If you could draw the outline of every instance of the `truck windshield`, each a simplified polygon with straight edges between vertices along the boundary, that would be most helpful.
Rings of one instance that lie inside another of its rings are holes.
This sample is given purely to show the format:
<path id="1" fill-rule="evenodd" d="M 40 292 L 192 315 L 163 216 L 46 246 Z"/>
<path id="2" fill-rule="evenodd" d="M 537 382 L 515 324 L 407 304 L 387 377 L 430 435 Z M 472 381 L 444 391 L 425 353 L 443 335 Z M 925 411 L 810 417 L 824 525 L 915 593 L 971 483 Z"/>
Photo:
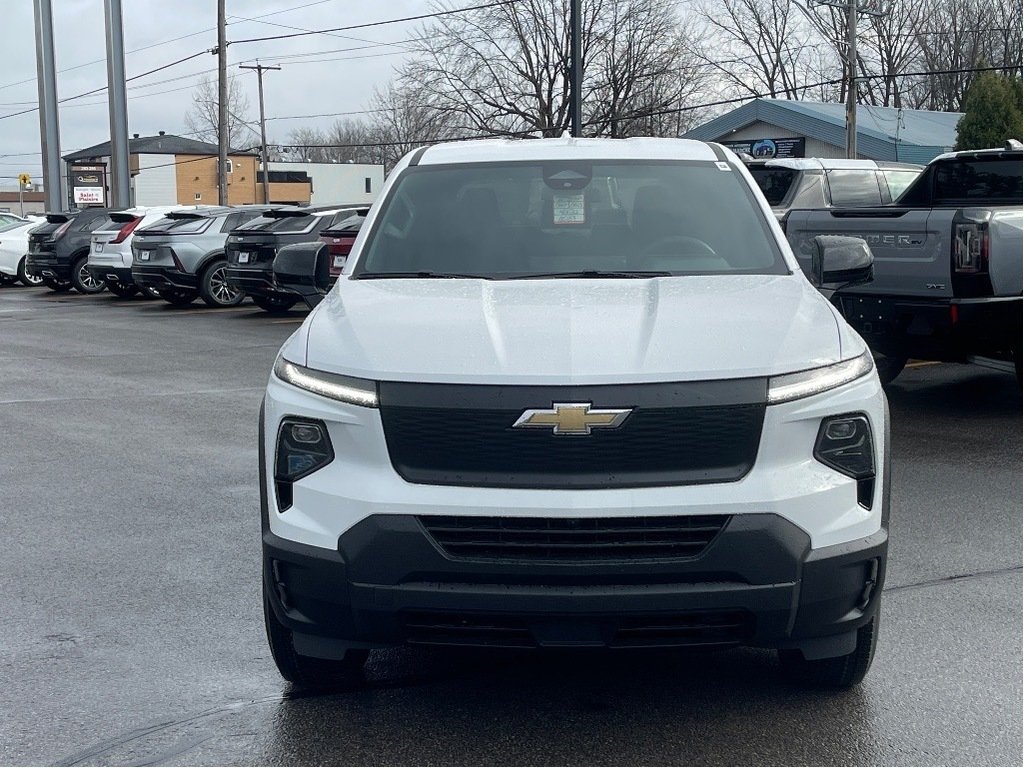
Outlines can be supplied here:
<path id="1" fill-rule="evenodd" d="M 709 162 L 595 163 L 572 161 L 421 166 L 404 170 L 385 201 L 352 277 L 361 279 L 387 277 L 468 277 L 492 279 L 543 277 L 613 277 L 730 274 L 784 274 L 789 272 L 753 193 L 737 171 Z"/>

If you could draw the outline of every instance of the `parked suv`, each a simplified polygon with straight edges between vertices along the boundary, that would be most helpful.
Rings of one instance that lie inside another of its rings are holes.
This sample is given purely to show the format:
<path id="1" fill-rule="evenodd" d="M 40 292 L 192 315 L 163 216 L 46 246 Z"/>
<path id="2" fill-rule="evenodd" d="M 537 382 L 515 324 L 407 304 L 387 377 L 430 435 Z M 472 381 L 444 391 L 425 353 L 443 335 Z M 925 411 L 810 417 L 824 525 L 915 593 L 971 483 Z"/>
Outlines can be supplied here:
<path id="1" fill-rule="evenodd" d="M 875 206 L 888 203 L 896 199 L 919 175 L 923 166 L 906 163 L 860 160 L 801 158 L 746 162 L 747 166 L 780 222 L 791 208 L 822 209 L 837 206 Z"/>
<path id="2" fill-rule="evenodd" d="M 267 385 L 260 428 L 264 606 L 270 649 L 284 678 L 308 687 L 356 681 L 368 649 L 404 644 L 514 647 L 722 647 L 749 645 L 779 649 L 784 674 L 819 685 L 848 687 L 861 680 L 873 660 L 886 564 L 889 497 L 889 423 L 886 400 L 866 345 L 803 273 L 748 171 L 720 145 L 675 139 L 561 139 L 443 143 L 409 153 L 392 171 L 338 281 L 283 346 Z M 814 281 L 824 286 L 870 279 L 871 252 L 859 238 L 819 239 Z M 320 246 L 306 272 L 285 248 L 274 265 L 278 282 L 307 296 L 327 280 L 327 249 Z"/>
<path id="3" fill-rule="evenodd" d="M 132 257 L 131 246 L 136 229 L 155 222 L 171 211 L 184 210 L 185 206 L 140 207 L 111 213 L 110 220 L 92 233 L 91 244 L 87 266 L 94 279 L 105 282 L 108 290 L 118 296 L 127 297 L 134 295 L 139 289 L 134 283 L 131 273 Z M 151 296 L 156 297 L 155 291 Z"/>
<path id="4" fill-rule="evenodd" d="M 87 265 L 92 232 L 109 222 L 110 213 L 124 209 L 86 208 L 79 211 L 46 214 L 46 221 L 29 233 L 29 249 L 26 268 L 29 273 L 41 277 L 45 285 L 54 291 L 63 292 L 73 288 L 80 293 L 93 294 L 105 290 L 104 280 L 97 280 L 89 271 Z"/>
<path id="5" fill-rule="evenodd" d="M 320 234 L 320 238 L 328 247 L 331 258 L 329 273 L 331 284 L 341 274 L 352 247 L 370 208 L 366 208 L 351 210 L 344 210 L 335 215 L 334 219 Z"/>
<path id="6" fill-rule="evenodd" d="M 292 292 L 283 290 L 274 283 L 272 265 L 279 248 L 289 244 L 318 241 L 322 231 L 336 221 L 338 213 L 344 213 L 345 219 L 354 214 L 361 208 L 357 206 L 336 206 L 328 209 L 307 207 L 285 207 L 268 210 L 261 217 L 239 227 L 229 235 L 226 246 L 227 278 L 232 286 L 249 294 L 256 305 L 268 312 L 283 312 L 291 308 L 300 299 Z"/>
<path id="7" fill-rule="evenodd" d="M 199 296 L 209 306 L 232 306 L 242 302 L 245 294 L 227 283 L 225 277 L 225 242 L 231 230 L 256 217 L 266 210 L 266 206 L 242 206 L 233 208 L 209 206 L 171 212 L 161 219 L 137 231 L 133 240 L 132 278 L 137 286 L 155 289 L 164 300 L 175 305 L 190 304 Z"/>

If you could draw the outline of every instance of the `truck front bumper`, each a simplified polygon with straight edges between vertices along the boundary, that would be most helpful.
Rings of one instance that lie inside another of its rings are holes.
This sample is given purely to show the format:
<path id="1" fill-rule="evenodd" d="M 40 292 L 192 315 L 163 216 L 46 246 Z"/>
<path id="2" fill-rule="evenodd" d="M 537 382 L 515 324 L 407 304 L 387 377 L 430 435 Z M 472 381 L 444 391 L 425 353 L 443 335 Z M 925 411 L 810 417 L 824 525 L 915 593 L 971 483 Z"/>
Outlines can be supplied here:
<path id="1" fill-rule="evenodd" d="M 323 658 L 341 658 L 348 648 L 374 648 L 406 643 L 516 648 L 583 647 L 614 648 L 747 645 L 777 648 L 800 648 L 809 659 L 840 655 L 852 651 L 857 629 L 874 616 L 885 577 L 887 534 L 885 527 L 863 539 L 812 551 L 808 534 L 776 514 L 735 515 L 700 556 L 684 560 L 607 564 L 535 564 L 464 559 L 447 555 L 414 515 L 374 515 L 362 521 L 339 538 L 337 551 L 291 542 L 263 530 L 263 583 L 272 611 L 293 633 L 297 652 Z"/>
<path id="2" fill-rule="evenodd" d="M 848 323 L 864 338 L 872 349 L 887 355 L 956 362 L 964 361 L 974 355 L 1008 359 L 1020 348 L 1022 333 L 1022 297 L 953 298 L 918 300 L 896 297 L 852 294 L 835 296 L 833 300 L 841 310 Z"/>

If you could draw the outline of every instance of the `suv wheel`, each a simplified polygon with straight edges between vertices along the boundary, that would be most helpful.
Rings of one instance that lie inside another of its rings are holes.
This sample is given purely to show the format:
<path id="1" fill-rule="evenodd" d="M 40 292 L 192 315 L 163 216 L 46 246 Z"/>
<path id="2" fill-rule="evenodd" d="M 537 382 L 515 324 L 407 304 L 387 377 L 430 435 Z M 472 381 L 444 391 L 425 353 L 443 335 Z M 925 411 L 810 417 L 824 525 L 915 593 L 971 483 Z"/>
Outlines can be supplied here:
<path id="1" fill-rule="evenodd" d="M 288 311 L 298 302 L 298 298 L 273 296 L 254 296 L 252 298 L 254 303 L 263 310 L 272 313 L 282 313 Z"/>
<path id="2" fill-rule="evenodd" d="M 137 287 L 134 285 L 128 285 L 118 282 L 107 282 L 106 286 L 109 291 L 118 297 L 127 298 L 133 296 L 137 291 Z"/>
<path id="3" fill-rule="evenodd" d="M 200 280 L 199 295 L 207 305 L 215 307 L 228 307 L 235 306 L 242 302 L 245 297 L 245 293 L 228 282 L 226 274 L 227 261 L 223 260 L 216 260 L 205 269 Z"/>
<path id="4" fill-rule="evenodd" d="M 43 285 L 53 291 L 61 293 L 70 291 L 73 283 L 69 280 L 61 280 L 54 278 L 44 277 L 42 280 Z"/>
<path id="5" fill-rule="evenodd" d="M 42 285 L 45 280 L 40 276 L 33 275 L 27 272 L 27 257 L 22 257 L 18 265 L 17 272 L 18 280 L 24 285 L 28 287 L 34 287 Z"/>
<path id="6" fill-rule="evenodd" d="M 76 291 L 82 294 L 95 294 L 103 291 L 106 287 L 105 281 L 95 278 L 89 271 L 87 265 L 87 256 L 82 256 L 73 263 L 72 272 L 72 284 Z"/>
<path id="7" fill-rule="evenodd" d="M 782 668 L 783 675 L 792 682 L 809 687 L 844 689 L 855 686 L 863 680 L 872 663 L 876 647 L 880 615 L 880 605 L 871 620 L 857 631 L 857 640 L 855 649 L 849 654 L 833 658 L 814 660 L 806 660 L 800 650 L 784 649 L 779 651 L 779 657 Z"/>
<path id="8" fill-rule="evenodd" d="M 299 687 L 315 689 L 343 689 L 356 687 L 364 682 L 363 668 L 369 652 L 362 650 L 349 650 L 343 660 L 330 660 L 304 656 L 295 651 L 291 631 L 278 620 L 269 601 L 264 583 L 263 600 L 266 632 L 272 655 L 280 674 L 288 681 Z"/>
<path id="9" fill-rule="evenodd" d="M 169 303 L 176 306 L 182 306 L 190 304 L 197 298 L 197 292 L 183 289 L 166 289 L 159 292 L 160 297 Z"/>

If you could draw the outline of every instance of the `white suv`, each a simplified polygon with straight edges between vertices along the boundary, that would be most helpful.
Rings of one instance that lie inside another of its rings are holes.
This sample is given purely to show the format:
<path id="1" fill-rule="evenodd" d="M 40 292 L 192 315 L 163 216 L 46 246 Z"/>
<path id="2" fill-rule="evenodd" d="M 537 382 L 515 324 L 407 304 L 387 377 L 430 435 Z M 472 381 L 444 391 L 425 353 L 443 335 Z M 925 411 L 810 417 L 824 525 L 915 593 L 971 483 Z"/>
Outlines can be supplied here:
<path id="1" fill-rule="evenodd" d="M 135 230 L 146 226 L 160 219 L 170 211 L 187 210 L 184 205 L 141 207 L 110 213 L 110 221 L 91 234 L 87 267 L 94 279 L 105 283 L 108 290 L 120 297 L 133 296 L 139 289 L 135 284 L 131 275 L 133 257 L 132 244 Z M 155 292 L 145 291 L 150 297 L 155 297 Z"/>
<path id="2" fill-rule="evenodd" d="M 405 643 L 522 648 L 752 646 L 778 648 L 786 674 L 816 684 L 845 688 L 860 681 L 873 659 L 887 552 L 889 431 L 886 401 L 865 344 L 804 275 L 745 165 L 717 144 L 661 139 L 562 139 L 443 144 L 415 151 L 399 162 L 361 230 L 341 278 L 281 349 L 262 408 L 260 449 L 266 626 L 273 655 L 283 676 L 300 685 L 343 683 L 356 677 L 369 649 Z M 814 270 L 823 286 L 869 279 L 871 254 L 862 240 L 824 238 Z M 318 257 L 306 285 L 327 274 Z M 282 250 L 274 276 L 286 277 Z"/>

